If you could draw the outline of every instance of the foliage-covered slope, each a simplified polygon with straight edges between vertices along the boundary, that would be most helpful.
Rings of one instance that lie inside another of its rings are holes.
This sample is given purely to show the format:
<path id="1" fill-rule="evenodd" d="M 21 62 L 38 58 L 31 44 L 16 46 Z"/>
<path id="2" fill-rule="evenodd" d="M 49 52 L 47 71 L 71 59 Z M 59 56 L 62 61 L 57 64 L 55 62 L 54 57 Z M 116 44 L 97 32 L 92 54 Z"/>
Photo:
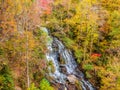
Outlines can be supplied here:
<path id="1" fill-rule="evenodd" d="M 44 86 L 49 87 L 45 90 L 53 90 L 53 86 L 52 88 L 46 78 L 45 80 L 45 75 L 47 64 L 45 58 L 45 54 L 47 50 L 46 46 L 47 38 L 46 34 L 38 27 L 44 26 L 50 29 L 52 35 L 59 38 L 63 42 L 67 48 L 72 50 L 77 61 L 81 70 L 81 67 L 85 74 L 87 79 L 88 79 L 100 90 L 120 90 L 120 54 L 119 56 L 120 48 L 120 0 L 61 0 L 0 0 L 0 90 L 14 90 L 14 88 L 19 88 L 24 90 L 28 88 L 31 90 L 36 90 L 37 88 L 41 90 L 44 89 Z"/>

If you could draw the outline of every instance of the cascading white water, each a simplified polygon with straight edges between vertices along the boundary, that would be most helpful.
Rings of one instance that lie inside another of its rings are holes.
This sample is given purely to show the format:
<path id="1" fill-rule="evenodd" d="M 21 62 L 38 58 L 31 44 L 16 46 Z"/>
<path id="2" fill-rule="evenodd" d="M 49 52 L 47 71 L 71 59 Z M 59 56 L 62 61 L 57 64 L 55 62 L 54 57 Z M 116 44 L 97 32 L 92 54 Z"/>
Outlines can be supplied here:
<path id="1" fill-rule="evenodd" d="M 68 75 L 69 74 L 73 73 L 75 69 L 77 66 L 77 64 L 76 64 L 72 55 L 71 52 L 64 48 L 66 47 L 56 38 L 52 39 L 54 40 L 53 44 L 54 42 L 58 47 L 58 52 L 65 61 L 65 65 L 64 66 L 66 67 L 67 71 Z"/>
<path id="2" fill-rule="evenodd" d="M 77 63 L 76 63 L 74 58 L 70 50 L 67 50 L 60 40 L 56 39 L 58 38 L 53 38 L 48 35 L 48 39 L 49 38 L 51 38 L 51 40 L 49 40 L 47 46 L 49 51 L 46 55 L 46 57 L 48 61 L 52 61 L 54 68 L 55 69 L 53 73 L 51 69 L 54 69 L 49 67 L 48 70 L 49 68 L 49 75 L 54 78 L 55 81 L 59 83 L 65 84 L 67 79 L 68 74 L 69 75 L 73 75 L 77 77 L 78 77 L 80 84 L 81 82 L 82 88 L 84 90 L 96 90 L 93 87 L 88 81 L 84 80 L 84 75 L 81 71 L 77 69 Z M 64 64 L 63 62 L 62 67 L 63 65 L 66 69 L 66 73 L 61 72 L 61 63 L 59 62 L 58 57 L 60 57 L 64 60 Z M 48 34 L 48 32 L 46 28 L 43 28 L 43 32 L 44 31 Z"/>
<path id="3" fill-rule="evenodd" d="M 49 53 L 46 54 L 46 57 L 48 61 L 52 61 L 52 62 L 54 66 L 55 71 L 53 72 L 55 73 L 50 72 L 50 77 L 51 76 L 55 78 L 57 82 L 61 83 L 65 83 L 65 81 L 66 75 L 62 74 L 59 69 L 60 67 L 59 68 L 59 63 L 57 59 L 58 55 L 55 51 L 54 53 L 54 50 L 52 48 L 52 43 L 49 43 L 48 45 Z M 53 71 L 50 69 L 54 69 L 53 68 L 49 68 L 50 71 Z"/>

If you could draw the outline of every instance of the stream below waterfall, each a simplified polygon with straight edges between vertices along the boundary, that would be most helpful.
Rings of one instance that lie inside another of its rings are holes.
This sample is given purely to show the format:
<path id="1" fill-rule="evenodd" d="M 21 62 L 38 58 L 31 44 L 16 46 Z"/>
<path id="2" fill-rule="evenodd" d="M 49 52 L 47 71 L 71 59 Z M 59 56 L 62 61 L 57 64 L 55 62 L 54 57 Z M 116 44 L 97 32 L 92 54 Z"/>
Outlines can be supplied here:
<path id="1" fill-rule="evenodd" d="M 61 41 L 54 37 L 49 36 L 48 30 L 46 28 L 42 28 L 44 32 L 45 31 L 50 39 L 49 38 L 47 45 L 48 50 L 49 50 L 47 54 L 46 53 L 46 57 L 48 61 L 48 62 L 52 62 L 53 67 L 52 65 L 52 67 L 48 66 L 49 75 L 51 78 L 52 76 L 55 82 L 61 84 L 65 86 L 68 79 L 73 80 L 73 82 L 76 78 L 81 85 L 82 89 L 83 90 L 95 90 L 95 89 L 88 81 L 84 79 L 84 74 L 77 68 L 77 64 L 71 51 L 66 48 Z M 68 89 L 67 88 L 68 87 L 64 87 L 67 89 L 62 89 L 64 90 Z"/>

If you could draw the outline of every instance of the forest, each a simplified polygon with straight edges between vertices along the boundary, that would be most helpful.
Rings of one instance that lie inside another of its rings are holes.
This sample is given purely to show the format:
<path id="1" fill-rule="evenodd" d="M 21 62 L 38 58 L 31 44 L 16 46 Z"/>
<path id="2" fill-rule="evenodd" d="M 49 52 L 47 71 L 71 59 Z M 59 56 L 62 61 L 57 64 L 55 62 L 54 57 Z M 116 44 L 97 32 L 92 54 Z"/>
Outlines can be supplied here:
<path id="1" fill-rule="evenodd" d="M 0 0 L 0 90 L 120 90 L 120 0 Z M 83 74 L 83 77 L 76 74 L 77 70 Z"/>

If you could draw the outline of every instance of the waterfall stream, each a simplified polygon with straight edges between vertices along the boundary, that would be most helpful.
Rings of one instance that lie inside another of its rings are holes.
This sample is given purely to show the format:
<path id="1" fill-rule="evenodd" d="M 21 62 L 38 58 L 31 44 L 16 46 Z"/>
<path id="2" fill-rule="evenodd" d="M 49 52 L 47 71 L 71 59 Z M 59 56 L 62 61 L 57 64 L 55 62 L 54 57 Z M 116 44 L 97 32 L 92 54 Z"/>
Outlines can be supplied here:
<path id="1" fill-rule="evenodd" d="M 52 62 L 53 67 L 52 68 L 48 66 L 49 76 L 53 77 L 56 82 L 65 85 L 65 84 L 67 80 L 69 75 L 74 75 L 74 77 L 76 77 L 81 85 L 82 86 L 82 90 L 95 90 L 91 84 L 87 81 L 84 79 L 84 75 L 77 67 L 77 63 L 76 63 L 72 53 L 71 51 L 66 49 L 66 48 L 61 41 L 56 38 L 52 37 L 51 38 L 48 34 L 48 30 L 46 28 L 42 28 L 47 34 L 50 39 L 48 42 L 47 46 L 49 51 L 48 52 L 46 55 L 46 57 L 48 61 L 48 62 Z M 54 71 L 51 70 L 54 69 Z M 61 70 L 65 69 L 64 70 L 64 71 Z"/>

